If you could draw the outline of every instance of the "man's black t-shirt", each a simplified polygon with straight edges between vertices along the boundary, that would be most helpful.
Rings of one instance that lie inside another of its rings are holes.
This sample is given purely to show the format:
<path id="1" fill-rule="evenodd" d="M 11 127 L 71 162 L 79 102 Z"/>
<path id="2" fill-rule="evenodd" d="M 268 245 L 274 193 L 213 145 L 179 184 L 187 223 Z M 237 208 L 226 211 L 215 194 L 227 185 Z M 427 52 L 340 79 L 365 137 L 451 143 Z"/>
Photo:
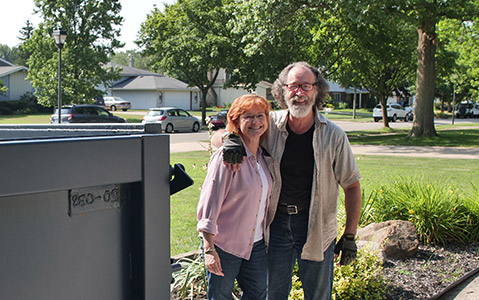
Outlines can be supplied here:
<path id="1" fill-rule="evenodd" d="M 287 138 L 285 147 L 280 166 L 282 182 L 281 192 L 279 202 L 280 203 L 291 205 L 296 205 L 301 208 L 309 207 L 310 202 L 314 168 L 314 157 L 313 142 L 314 124 L 309 130 L 303 134 L 298 135 L 293 132 L 287 124 L 287 129 L 289 134 Z"/>

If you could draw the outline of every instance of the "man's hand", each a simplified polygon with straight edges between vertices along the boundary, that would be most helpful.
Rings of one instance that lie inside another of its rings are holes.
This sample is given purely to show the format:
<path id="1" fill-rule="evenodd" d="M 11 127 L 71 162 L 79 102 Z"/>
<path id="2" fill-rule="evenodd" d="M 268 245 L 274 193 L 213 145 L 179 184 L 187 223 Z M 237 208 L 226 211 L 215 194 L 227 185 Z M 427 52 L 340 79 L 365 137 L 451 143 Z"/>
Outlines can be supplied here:
<path id="1" fill-rule="evenodd" d="M 337 256 L 341 253 L 340 265 L 347 265 L 354 261 L 357 255 L 357 246 L 355 242 L 355 238 L 353 234 L 343 234 L 343 235 L 337 243 L 335 247 L 334 252 Z"/>
<path id="2" fill-rule="evenodd" d="M 234 165 L 237 164 L 241 164 L 243 161 L 243 157 L 246 156 L 246 152 L 242 142 L 240 138 L 237 134 L 233 132 L 226 135 L 224 139 L 223 148 L 223 161 L 228 164 Z"/>

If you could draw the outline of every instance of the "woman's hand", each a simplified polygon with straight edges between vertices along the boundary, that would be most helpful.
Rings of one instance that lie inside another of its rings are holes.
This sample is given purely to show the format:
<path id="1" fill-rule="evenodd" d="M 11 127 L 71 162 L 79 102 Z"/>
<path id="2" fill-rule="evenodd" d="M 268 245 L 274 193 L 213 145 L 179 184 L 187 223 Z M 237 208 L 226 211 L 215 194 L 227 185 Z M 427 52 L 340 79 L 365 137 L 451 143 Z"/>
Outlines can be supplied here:
<path id="1" fill-rule="evenodd" d="M 220 259 L 218 253 L 213 249 L 209 250 L 211 251 L 206 251 L 204 252 L 209 252 L 204 254 L 205 265 L 208 270 L 209 271 L 214 274 L 220 276 L 224 276 L 224 274 L 222 270 Z"/>

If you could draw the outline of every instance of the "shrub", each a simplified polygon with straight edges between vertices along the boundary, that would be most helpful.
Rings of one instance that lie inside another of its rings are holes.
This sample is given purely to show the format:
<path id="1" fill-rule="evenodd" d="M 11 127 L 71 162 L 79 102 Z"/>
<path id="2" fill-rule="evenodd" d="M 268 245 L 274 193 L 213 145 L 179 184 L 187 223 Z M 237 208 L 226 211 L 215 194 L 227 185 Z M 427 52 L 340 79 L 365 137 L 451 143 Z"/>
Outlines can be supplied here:
<path id="1" fill-rule="evenodd" d="M 334 271 L 334 275 L 332 299 L 350 300 L 373 299 L 377 300 L 386 299 L 386 284 L 383 279 L 382 274 L 382 267 L 376 255 L 367 246 L 359 249 L 357 259 L 349 265 L 345 266 L 335 266 Z M 288 299 L 304 299 L 301 283 L 299 280 L 299 273 L 296 265 L 293 272 L 293 282 L 291 291 Z"/>
<path id="2" fill-rule="evenodd" d="M 52 108 L 47 108 L 39 105 L 36 98 L 31 92 L 27 92 L 21 96 L 20 100 L 4 101 L 0 101 L 0 114 L 5 115 L 22 114 L 41 113 L 50 112 Z"/>
<path id="3" fill-rule="evenodd" d="M 206 294 L 207 286 L 207 281 L 206 270 L 201 256 L 199 255 L 195 258 L 183 258 L 177 261 L 181 264 L 182 268 L 178 273 L 174 274 L 174 282 L 172 285 L 172 291 L 174 295 L 178 297 L 177 299 L 204 299 Z"/>
<path id="4" fill-rule="evenodd" d="M 346 109 L 351 108 L 349 103 L 345 102 L 339 102 L 338 107 L 341 109 Z"/>
<path id="5" fill-rule="evenodd" d="M 183 258 L 177 261 L 177 262 L 181 264 L 182 268 L 178 273 L 174 274 L 174 282 L 172 285 L 172 294 L 176 297 L 173 299 L 180 299 L 184 300 L 189 299 L 206 299 L 207 291 L 207 275 L 205 266 L 201 255 L 197 255 L 192 258 Z M 231 299 L 240 300 L 241 290 L 236 282 L 234 288 Z"/>
<path id="6" fill-rule="evenodd" d="M 471 196 L 464 198 L 464 204 L 466 208 L 469 213 L 468 215 L 467 226 L 465 230 L 467 236 L 466 240 L 473 242 L 479 242 L 479 189 L 474 186 L 474 192 Z"/>
<path id="7" fill-rule="evenodd" d="M 343 266 L 336 266 L 334 270 L 333 295 L 333 300 L 339 299 L 344 300 L 360 300 L 373 299 L 377 300 L 386 299 L 386 288 L 387 286 L 382 276 L 382 267 L 377 257 L 376 253 L 372 252 L 368 247 L 359 248 L 357 259 L 349 265 Z"/>
<path id="8" fill-rule="evenodd" d="M 435 113 L 435 117 L 441 119 L 447 119 L 449 118 L 449 114 L 448 114 L 444 112 L 440 111 Z"/>
<path id="9" fill-rule="evenodd" d="M 397 220 L 410 220 L 416 227 L 419 238 L 423 243 L 435 243 L 444 244 L 448 241 L 452 240 L 461 242 L 470 241 L 470 224 L 476 222 L 474 219 L 473 207 L 477 207 L 472 202 L 468 204 L 461 198 L 459 193 L 454 186 L 452 186 L 446 182 L 434 184 L 428 183 L 422 178 L 418 178 L 410 180 L 400 178 L 392 184 L 382 186 L 374 195 L 375 209 L 375 213 L 377 221 Z"/>

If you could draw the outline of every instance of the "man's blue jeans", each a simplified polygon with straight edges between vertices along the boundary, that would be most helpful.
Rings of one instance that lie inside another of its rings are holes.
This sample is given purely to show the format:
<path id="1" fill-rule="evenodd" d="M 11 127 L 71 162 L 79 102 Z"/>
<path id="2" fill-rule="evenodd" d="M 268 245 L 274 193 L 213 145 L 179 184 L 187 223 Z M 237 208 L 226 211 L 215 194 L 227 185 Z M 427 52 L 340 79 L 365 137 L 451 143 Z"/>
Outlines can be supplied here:
<path id="1" fill-rule="evenodd" d="M 225 252 L 217 246 L 216 249 L 219 255 L 224 276 L 218 276 L 207 271 L 208 287 L 208 299 L 213 300 L 231 300 L 235 279 L 236 279 L 243 292 L 241 299 L 246 300 L 265 300 L 267 293 L 267 265 L 266 248 L 263 240 L 254 243 L 250 259 L 246 260 Z"/>
<path id="2" fill-rule="evenodd" d="M 333 241 L 324 254 L 324 260 L 321 262 L 310 261 L 301 259 L 302 249 L 306 241 L 308 230 L 308 224 L 309 212 L 307 210 L 299 212 L 297 215 L 290 215 L 277 213 L 273 222 L 270 228 L 270 241 L 268 253 L 268 263 L 269 267 L 268 280 L 268 300 L 287 300 L 292 286 L 292 273 L 296 260 L 298 261 L 299 271 L 304 293 L 304 300 L 330 300 L 332 292 L 335 241 Z"/>

